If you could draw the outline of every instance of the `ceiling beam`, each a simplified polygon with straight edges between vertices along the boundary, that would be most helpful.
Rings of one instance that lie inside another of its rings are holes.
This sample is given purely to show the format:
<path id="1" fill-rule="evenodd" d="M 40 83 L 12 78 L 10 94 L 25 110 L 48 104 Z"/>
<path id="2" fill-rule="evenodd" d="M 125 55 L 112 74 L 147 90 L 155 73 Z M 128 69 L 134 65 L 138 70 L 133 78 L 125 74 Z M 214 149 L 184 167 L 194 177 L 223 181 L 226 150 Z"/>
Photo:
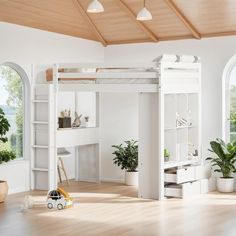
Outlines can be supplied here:
<path id="1" fill-rule="evenodd" d="M 183 23 L 191 32 L 193 36 L 197 39 L 201 39 L 201 35 L 200 34 L 192 24 L 187 18 L 181 11 L 173 1 L 174 0 L 165 0 L 165 1 L 169 7 Z"/>
<path id="2" fill-rule="evenodd" d="M 128 44 L 139 43 L 150 42 L 150 39 L 133 39 L 129 40 L 117 40 L 109 41 L 108 43 L 109 45 L 124 44 Z"/>
<path id="3" fill-rule="evenodd" d="M 74 4 L 80 13 L 86 21 L 89 25 L 92 30 L 95 34 L 97 38 L 105 48 L 107 46 L 107 42 L 106 41 L 103 37 L 102 34 L 101 34 L 92 20 L 84 9 L 80 2 L 78 1 L 80 0 L 72 0 Z"/>
<path id="4" fill-rule="evenodd" d="M 118 3 L 122 10 L 123 9 L 133 21 L 150 39 L 154 42 L 158 42 L 159 40 L 157 36 L 144 24 L 136 19 L 136 15 L 134 13 L 125 2 L 122 1 L 124 0 L 117 0 L 116 2 Z"/>
<path id="5" fill-rule="evenodd" d="M 227 36 L 231 36 L 236 35 L 236 31 L 226 31 L 224 32 L 220 32 L 210 33 L 206 33 L 202 34 L 203 39 L 204 38 L 211 37 L 216 37 Z"/>

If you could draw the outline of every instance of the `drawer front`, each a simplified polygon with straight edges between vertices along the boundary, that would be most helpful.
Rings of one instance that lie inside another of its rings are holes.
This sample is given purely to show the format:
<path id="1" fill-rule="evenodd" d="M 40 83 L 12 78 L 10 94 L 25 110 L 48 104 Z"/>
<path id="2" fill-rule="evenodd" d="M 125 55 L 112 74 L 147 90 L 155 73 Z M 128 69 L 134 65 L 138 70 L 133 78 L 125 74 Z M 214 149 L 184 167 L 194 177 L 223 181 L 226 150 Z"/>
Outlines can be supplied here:
<path id="1" fill-rule="evenodd" d="M 183 184 L 182 192 L 182 196 L 183 198 L 195 196 L 199 195 L 201 192 L 201 186 L 200 181 L 194 181 L 196 182 L 192 182 Z"/>
<path id="2" fill-rule="evenodd" d="M 166 172 L 164 175 L 164 180 L 165 182 L 176 183 L 178 184 L 197 180 L 196 172 L 195 167 L 189 167 L 185 168 L 176 170 L 176 173 L 171 173 Z"/>
<path id="3" fill-rule="evenodd" d="M 191 182 L 178 185 L 175 184 L 165 187 L 165 196 L 170 197 L 185 198 L 199 195 L 201 192 L 201 186 L 200 181 L 194 181 L 196 182 Z"/>
<path id="4" fill-rule="evenodd" d="M 172 185 L 170 185 L 166 187 L 165 188 L 164 192 L 165 196 L 169 197 L 173 197 L 180 198 L 182 197 L 182 186 Z"/>

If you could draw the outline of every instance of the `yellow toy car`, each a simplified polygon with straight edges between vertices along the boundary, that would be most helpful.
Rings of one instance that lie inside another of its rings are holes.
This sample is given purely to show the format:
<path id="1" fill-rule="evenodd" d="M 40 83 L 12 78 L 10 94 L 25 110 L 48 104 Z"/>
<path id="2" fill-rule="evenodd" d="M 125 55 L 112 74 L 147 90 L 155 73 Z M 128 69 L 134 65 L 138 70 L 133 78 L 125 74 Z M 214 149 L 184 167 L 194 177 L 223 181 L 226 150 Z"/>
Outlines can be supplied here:
<path id="1" fill-rule="evenodd" d="M 47 197 L 47 207 L 50 209 L 57 208 L 59 210 L 63 210 L 61 209 L 72 207 L 73 205 L 73 200 L 66 191 L 65 191 L 61 188 L 57 188 L 57 190 L 52 190 L 48 192 Z"/>

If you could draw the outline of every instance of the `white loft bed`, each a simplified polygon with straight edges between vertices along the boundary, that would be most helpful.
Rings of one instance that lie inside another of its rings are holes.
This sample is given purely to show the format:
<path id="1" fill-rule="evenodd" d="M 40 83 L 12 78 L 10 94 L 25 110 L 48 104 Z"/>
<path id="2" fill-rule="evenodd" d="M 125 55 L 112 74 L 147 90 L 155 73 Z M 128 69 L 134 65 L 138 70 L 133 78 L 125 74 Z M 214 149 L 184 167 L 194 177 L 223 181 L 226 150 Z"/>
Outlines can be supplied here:
<path id="1" fill-rule="evenodd" d="M 162 199 L 166 193 L 165 184 L 165 170 L 175 167 L 200 164 L 201 162 L 201 121 L 200 107 L 201 89 L 201 65 L 197 57 L 189 56 L 164 55 L 150 63 L 115 63 L 111 64 L 91 63 L 61 63 L 53 65 L 53 81 L 46 84 L 35 84 L 32 93 L 32 99 L 35 106 L 32 110 L 32 133 L 31 188 L 33 189 L 42 187 L 51 189 L 57 186 L 57 167 L 56 149 L 64 144 L 66 146 L 72 143 L 81 147 L 80 155 L 85 156 L 87 151 L 86 147 L 80 145 L 90 145 L 96 157 L 97 173 L 93 176 L 95 181 L 100 182 L 100 152 L 101 148 L 99 143 L 100 103 L 99 97 L 102 92 L 134 92 L 139 94 L 139 190 L 139 196 L 145 198 Z M 85 91 L 96 92 L 97 102 L 97 118 L 96 127 L 88 129 L 81 129 L 66 131 L 57 130 L 57 96 L 60 91 L 69 91 L 80 92 Z M 177 142 L 188 142 L 190 138 L 193 143 L 194 141 L 199 156 L 193 160 L 188 160 L 188 154 L 181 160 L 172 160 L 168 163 L 164 163 L 163 149 L 167 147 L 176 155 L 175 146 Z M 184 133 L 180 134 L 178 129 L 175 128 L 175 113 L 189 108 L 189 106 L 196 107 L 197 112 L 194 112 L 194 131 L 190 130 L 190 127 L 183 127 Z M 38 132 L 35 126 L 39 125 L 40 114 L 37 118 L 37 111 L 42 106 L 48 111 L 47 115 L 42 120 L 42 125 L 45 125 L 45 118 L 47 123 L 47 143 L 37 143 Z M 47 165 L 41 164 L 37 167 L 37 159 L 41 156 L 38 150 L 42 149 L 47 150 Z M 176 191 L 172 194 L 171 190 L 168 190 L 168 195 L 176 196 Z M 76 140 L 82 140 L 84 136 L 85 144 L 75 141 Z M 74 139 L 68 140 L 68 131 Z M 86 180 L 80 176 L 76 176 L 77 180 Z M 180 135 L 183 135 L 183 140 L 178 141 Z M 167 101 L 172 102 L 171 110 Z M 184 107 L 179 104 L 183 99 Z M 179 191 L 180 196 L 184 195 L 183 191 Z M 167 140 L 169 140 L 175 139 L 172 143 Z M 35 77 L 37 77 L 37 73 L 35 68 Z M 170 133 L 175 134 L 169 137 Z M 183 189 L 187 188 L 189 186 L 184 186 Z"/>

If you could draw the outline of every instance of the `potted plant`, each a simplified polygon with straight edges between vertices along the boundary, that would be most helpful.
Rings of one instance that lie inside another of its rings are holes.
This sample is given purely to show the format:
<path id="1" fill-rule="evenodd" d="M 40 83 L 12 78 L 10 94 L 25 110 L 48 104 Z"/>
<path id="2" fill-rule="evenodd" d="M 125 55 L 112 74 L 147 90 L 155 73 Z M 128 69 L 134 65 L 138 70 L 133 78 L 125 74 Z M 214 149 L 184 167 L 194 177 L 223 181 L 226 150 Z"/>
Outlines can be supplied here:
<path id="1" fill-rule="evenodd" d="M 4 147 L 3 147 L 5 142 L 6 143 L 8 140 L 6 136 L 6 133 L 9 131 L 10 125 L 8 121 L 5 117 L 5 115 L 2 109 L 0 107 L 0 147 L 1 145 L 0 154 L 0 164 L 4 163 L 2 162 L 7 162 L 16 158 L 16 156 L 14 152 Z M 4 202 L 8 192 L 8 185 L 6 181 L 2 180 L 0 180 L 0 203 L 3 202 Z"/>
<path id="2" fill-rule="evenodd" d="M 113 160 L 116 165 L 120 166 L 122 170 L 125 170 L 125 181 L 126 185 L 130 185 L 137 186 L 138 184 L 138 173 L 137 169 L 138 163 L 138 146 L 137 141 L 132 140 L 130 141 L 125 141 L 125 145 L 122 144 L 118 145 L 113 145 L 112 147 L 116 149 L 112 154 L 116 155 L 115 156 Z"/>
<path id="3" fill-rule="evenodd" d="M 208 150 L 216 155 L 212 156 L 214 157 L 207 157 L 209 158 L 205 159 L 210 161 L 212 165 L 212 167 L 216 167 L 216 169 L 214 169 L 214 172 L 218 172 L 222 174 L 222 177 L 218 177 L 217 180 L 217 187 L 218 191 L 223 192 L 233 192 L 234 190 L 234 177 L 232 177 L 232 173 L 236 172 L 235 164 L 236 158 L 236 141 L 226 144 L 223 140 L 219 139 L 215 139 L 217 140 L 215 141 L 210 142 L 211 149 Z"/>
<path id="4" fill-rule="evenodd" d="M 168 149 L 164 149 L 164 161 L 167 162 L 169 161 L 170 157 L 170 153 Z"/>

